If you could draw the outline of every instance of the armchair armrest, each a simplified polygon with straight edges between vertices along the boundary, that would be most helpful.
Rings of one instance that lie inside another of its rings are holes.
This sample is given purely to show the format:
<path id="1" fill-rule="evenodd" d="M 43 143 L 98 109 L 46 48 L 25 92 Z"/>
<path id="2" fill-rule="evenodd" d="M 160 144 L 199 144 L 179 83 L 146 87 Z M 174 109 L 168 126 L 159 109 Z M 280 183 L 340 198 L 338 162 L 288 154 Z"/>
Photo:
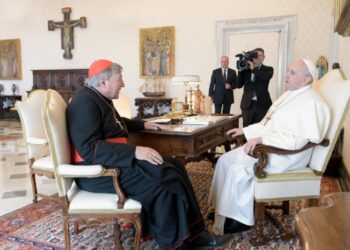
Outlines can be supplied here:
<path id="1" fill-rule="evenodd" d="M 115 190 L 118 196 L 118 199 L 117 206 L 119 209 L 123 209 L 126 201 L 126 197 L 121 187 L 119 178 L 121 173 L 121 170 L 117 167 L 110 169 L 105 169 L 103 176 L 112 176 L 113 180 L 113 185 L 114 183 Z"/>
<path id="2" fill-rule="evenodd" d="M 39 145 L 44 145 L 44 146 L 48 145 L 48 140 L 46 138 L 32 137 L 27 137 L 26 141 L 28 144 Z"/>
<path id="3" fill-rule="evenodd" d="M 58 174 L 62 177 L 77 178 L 81 178 L 88 177 L 86 178 L 98 177 L 103 175 L 104 169 L 101 165 L 79 165 L 63 164 L 58 166 Z"/>
<path id="4" fill-rule="evenodd" d="M 257 145 L 253 151 L 250 155 L 251 156 L 255 158 L 258 158 L 258 162 L 254 164 L 254 172 L 256 177 L 259 178 L 264 178 L 266 177 L 266 173 L 264 170 L 267 164 L 268 158 L 268 153 L 281 154 L 279 155 L 295 154 L 306 150 L 310 148 L 318 145 L 323 146 L 327 146 L 329 145 L 329 141 L 328 139 L 324 139 L 319 143 L 314 143 L 310 142 L 300 149 L 296 150 L 288 150 L 275 147 L 269 146 L 262 144 Z"/>
<path id="5" fill-rule="evenodd" d="M 78 178 L 90 178 L 104 176 L 111 176 L 112 178 L 116 193 L 118 197 L 117 207 L 120 209 L 124 208 L 124 205 L 126 201 L 126 197 L 121 187 L 119 178 L 121 171 L 118 167 L 113 168 L 109 169 L 105 169 L 102 165 L 79 165 L 63 164 L 58 166 L 58 173 L 61 177 Z"/>

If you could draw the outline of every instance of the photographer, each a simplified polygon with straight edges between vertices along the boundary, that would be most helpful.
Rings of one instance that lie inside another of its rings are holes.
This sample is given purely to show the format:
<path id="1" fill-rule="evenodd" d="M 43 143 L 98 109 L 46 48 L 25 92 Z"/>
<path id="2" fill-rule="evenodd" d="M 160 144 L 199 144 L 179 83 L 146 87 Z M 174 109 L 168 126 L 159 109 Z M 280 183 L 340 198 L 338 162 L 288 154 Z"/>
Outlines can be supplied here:
<path id="1" fill-rule="evenodd" d="M 242 88 L 244 85 L 244 90 L 240 107 L 242 111 L 243 121 L 243 127 L 256 123 L 262 120 L 272 103 L 272 101 L 268 89 L 269 82 L 273 75 L 273 68 L 262 64 L 265 58 L 264 51 L 261 47 L 254 50 L 238 55 L 240 59 L 237 63 L 238 74 L 237 81 L 237 88 Z"/>

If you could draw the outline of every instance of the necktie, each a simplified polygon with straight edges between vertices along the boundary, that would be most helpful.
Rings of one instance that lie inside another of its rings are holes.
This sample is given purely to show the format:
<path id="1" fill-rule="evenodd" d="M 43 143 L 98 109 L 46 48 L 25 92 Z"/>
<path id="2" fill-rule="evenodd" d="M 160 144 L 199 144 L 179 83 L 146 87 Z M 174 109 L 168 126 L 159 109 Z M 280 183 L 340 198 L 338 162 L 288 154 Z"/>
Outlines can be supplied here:
<path id="1" fill-rule="evenodd" d="M 227 79 L 226 69 L 224 69 L 223 78 L 224 81 L 228 80 Z"/>

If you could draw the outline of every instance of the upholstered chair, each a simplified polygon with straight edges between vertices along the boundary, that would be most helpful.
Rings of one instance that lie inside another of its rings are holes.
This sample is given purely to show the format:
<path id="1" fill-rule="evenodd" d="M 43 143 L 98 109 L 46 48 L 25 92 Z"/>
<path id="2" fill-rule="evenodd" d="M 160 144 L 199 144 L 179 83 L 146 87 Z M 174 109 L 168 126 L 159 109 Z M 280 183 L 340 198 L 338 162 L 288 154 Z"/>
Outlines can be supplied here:
<path id="1" fill-rule="evenodd" d="M 119 93 L 119 95 L 118 99 L 113 99 L 113 104 L 115 108 L 118 112 L 121 117 L 123 117 L 131 119 L 132 117 L 131 103 L 129 97 L 121 93 Z"/>
<path id="2" fill-rule="evenodd" d="M 53 164 L 51 158 L 49 150 L 48 143 L 41 114 L 41 110 L 44 104 L 46 92 L 45 90 L 36 90 L 31 92 L 28 98 L 24 101 L 17 101 L 15 106 L 20 118 L 24 139 L 27 147 L 28 157 L 28 162 L 33 195 L 33 203 L 37 202 L 38 197 L 45 197 L 43 198 L 51 197 L 37 192 L 36 175 L 43 176 L 43 175 L 49 178 L 54 178 Z"/>
<path id="3" fill-rule="evenodd" d="M 288 214 L 289 210 L 289 200 L 302 199 L 309 201 L 307 205 L 314 206 L 318 204 L 318 198 L 320 197 L 321 179 L 329 160 L 343 124 L 349 107 L 350 93 L 350 80 L 345 81 L 342 76 L 339 70 L 336 69 L 329 72 L 321 79 L 313 84 L 314 89 L 319 93 L 328 104 L 331 110 L 331 123 L 324 141 L 318 145 L 311 143 L 307 144 L 303 149 L 295 151 L 290 151 L 264 145 L 258 145 L 252 155 L 259 159 L 255 166 L 255 225 L 257 236 L 251 243 L 255 245 L 265 244 L 268 239 L 263 234 L 263 230 L 262 225 L 265 213 L 276 223 L 277 222 L 265 209 L 266 202 L 277 201 L 283 201 L 283 214 Z M 264 169 L 268 160 L 268 155 L 273 153 L 282 154 L 293 154 L 309 148 L 313 147 L 311 159 L 306 169 L 293 171 L 277 174 L 270 174 L 265 172 Z M 293 236 L 293 232 L 289 231 L 278 226 L 282 234 L 282 238 L 287 240 Z"/>
<path id="4" fill-rule="evenodd" d="M 49 89 L 47 92 L 43 112 L 44 123 L 47 134 L 54 166 L 54 171 L 57 183 L 58 193 L 63 205 L 64 236 L 65 238 L 65 249 L 70 249 L 69 222 L 83 221 L 88 225 L 90 220 L 99 223 L 106 222 L 113 223 L 115 232 L 115 239 L 116 249 L 123 249 L 120 240 L 120 227 L 118 223 L 134 223 L 135 231 L 134 249 L 139 249 L 141 229 L 141 204 L 135 200 L 129 199 L 124 195 L 119 182 L 120 168 L 106 169 L 100 165 L 71 165 L 71 160 L 70 141 L 68 135 L 66 123 L 66 104 L 60 94 L 54 90 Z M 74 182 L 74 178 L 96 178 L 94 177 L 109 176 L 113 177 L 115 189 L 117 194 L 97 193 L 88 192 L 80 189 Z"/>

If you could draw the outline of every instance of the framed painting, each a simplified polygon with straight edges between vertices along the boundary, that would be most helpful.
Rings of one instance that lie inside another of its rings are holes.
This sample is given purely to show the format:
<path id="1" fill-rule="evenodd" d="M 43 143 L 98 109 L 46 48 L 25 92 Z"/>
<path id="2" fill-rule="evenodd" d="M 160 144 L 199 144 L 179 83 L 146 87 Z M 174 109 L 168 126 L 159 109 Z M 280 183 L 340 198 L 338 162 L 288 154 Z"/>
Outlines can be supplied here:
<path id="1" fill-rule="evenodd" d="M 21 65 L 21 53 L 20 40 L 18 39 L 13 39 L 11 40 L 0 40 L 0 80 L 21 80 L 22 78 Z"/>
<path id="2" fill-rule="evenodd" d="M 175 60 L 175 26 L 167 26 L 169 27 L 147 28 L 140 28 L 140 74 L 141 78 L 167 78 L 174 76 Z"/>

